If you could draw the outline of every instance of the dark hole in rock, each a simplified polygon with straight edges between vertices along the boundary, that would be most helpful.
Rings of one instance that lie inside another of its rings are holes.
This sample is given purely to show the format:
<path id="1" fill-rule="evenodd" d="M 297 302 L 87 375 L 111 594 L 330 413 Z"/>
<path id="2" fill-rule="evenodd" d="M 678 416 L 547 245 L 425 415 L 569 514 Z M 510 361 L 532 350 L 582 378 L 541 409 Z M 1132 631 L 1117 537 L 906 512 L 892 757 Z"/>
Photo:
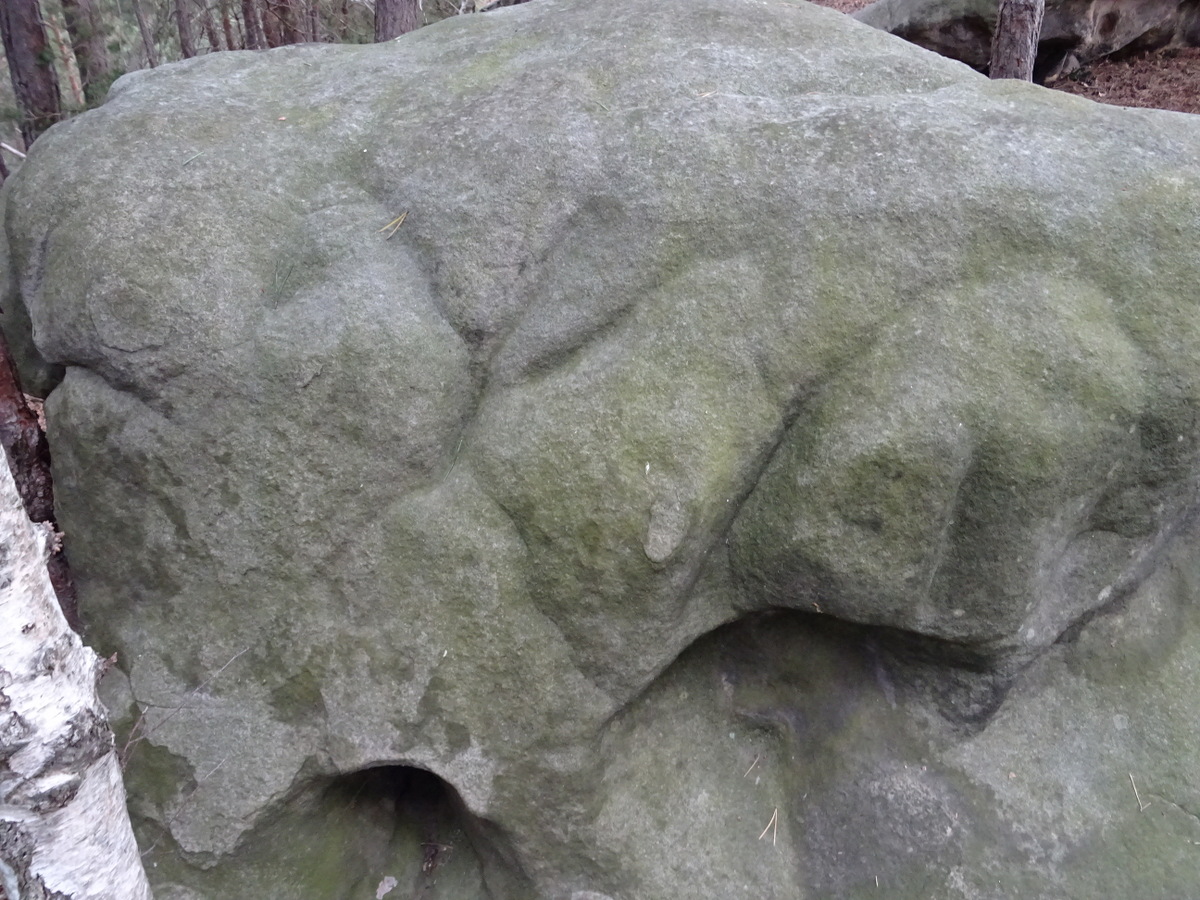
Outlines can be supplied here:
<path id="1" fill-rule="evenodd" d="M 378 881 L 368 886 L 377 891 L 391 878 L 397 882 L 386 895 L 398 898 L 484 900 L 511 895 L 515 887 L 524 883 L 524 877 L 515 869 L 505 839 L 496 826 L 470 813 L 454 786 L 425 769 L 403 765 L 381 765 L 334 778 L 323 793 L 327 802 L 335 811 L 344 809 L 348 815 L 363 814 L 365 826 L 380 824 L 379 834 L 387 830 L 386 821 L 390 819 L 391 833 L 387 845 L 390 862 L 380 867 Z"/>
<path id="2" fill-rule="evenodd" d="M 1067 56 L 1076 49 L 1078 42 L 1074 37 L 1068 38 L 1049 38 L 1039 41 L 1034 67 L 1033 79 L 1035 83 L 1041 84 L 1061 69 Z"/>
<path id="3" fill-rule="evenodd" d="M 193 891 L 180 896 L 223 896 L 318 898 L 325 900 L 356 900 L 381 895 L 393 900 L 488 900 L 532 895 L 500 829 L 470 812 L 453 786 L 430 771 L 406 765 L 380 765 L 339 776 L 301 773 L 291 796 L 244 837 L 215 870 L 208 858 L 191 858 L 184 852 L 169 872 L 157 871 L 160 880 Z"/>
<path id="4" fill-rule="evenodd" d="M 450 842 L 463 831 L 460 820 L 465 811 L 455 791 L 445 781 L 425 770 L 408 766 L 391 765 L 371 768 L 334 779 L 327 792 L 330 797 L 351 808 L 357 805 L 378 803 L 383 806 L 393 805 L 397 832 L 410 825 L 417 840 L 414 847 L 413 858 L 419 857 L 422 874 L 432 875 L 447 861 L 456 849 L 466 849 Z"/>
<path id="5" fill-rule="evenodd" d="M 1120 14 L 1115 11 L 1110 11 L 1102 17 L 1098 30 L 1101 37 L 1108 38 L 1113 34 L 1120 20 Z"/>

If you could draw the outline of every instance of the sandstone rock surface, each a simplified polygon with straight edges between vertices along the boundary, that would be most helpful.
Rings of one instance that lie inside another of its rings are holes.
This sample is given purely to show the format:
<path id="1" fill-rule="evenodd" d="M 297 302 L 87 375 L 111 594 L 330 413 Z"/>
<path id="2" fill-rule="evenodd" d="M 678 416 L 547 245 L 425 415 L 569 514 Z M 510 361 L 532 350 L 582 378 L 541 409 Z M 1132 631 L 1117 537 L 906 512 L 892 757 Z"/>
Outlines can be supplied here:
<path id="1" fill-rule="evenodd" d="M 541 0 L 491 15 L 454 19 L 383 45 L 216 54 L 121 79 L 105 106 L 46 133 L 10 188 L 6 217 L 15 326 L 27 309 L 43 372 L 66 371 L 47 402 L 61 511 L 92 641 L 121 660 L 107 696 L 130 730 L 130 798 L 159 900 L 324 900 L 373 896 L 448 898 L 945 898 L 1187 896 L 1200 875 L 1198 559 L 1191 527 L 1200 465 L 1199 123 L 1184 115 L 1116 110 L 1019 83 L 997 83 L 833 12 L 782 0 Z"/>
<path id="2" fill-rule="evenodd" d="M 1152 50 L 1164 47 L 1192 47 L 1200 45 L 1200 4 L 1193 0 L 1047 0 L 1034 77 L 1039 80 L 1073 70 L 1083 64 L 1120 51 Z M 989 65 L 991 43 L 999 8 L 996 0 L 878 0 L 854 14 L 855 18 L 941 54 L 983 70 Z"/>

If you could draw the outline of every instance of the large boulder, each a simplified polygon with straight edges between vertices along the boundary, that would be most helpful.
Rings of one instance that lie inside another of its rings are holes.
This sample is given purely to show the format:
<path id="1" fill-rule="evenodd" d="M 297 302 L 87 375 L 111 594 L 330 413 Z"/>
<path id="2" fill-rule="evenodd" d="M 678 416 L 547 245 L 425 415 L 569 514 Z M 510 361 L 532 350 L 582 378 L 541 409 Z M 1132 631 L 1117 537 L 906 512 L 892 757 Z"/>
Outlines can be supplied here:
<path id="1" fill-rule="evenodd" d="M 1195 0 L 1046 0 L 1034 76 L 1041 80 L 1077 69 L 1080 65 L 1114 53 L 1200 45 L 1200 3 Z M 856 19 L 984 71 L 989 65 L 991 43 L 997 19 L 998 0 L 878 0 L 854 14 Z"/>
<path id="2" fill-rule="evenodd" d="M 1199 122 L 1183 115 L 1115 110 L 1020 83 L 999 83 L 830 11 L 781 0 L 544 0 L 494 14 L 454 19 L 383 45 L 215 54 L 121 79 L 105 106 L 47 132 L 11 187 L 6 218 L 16 310 L 26 309 L 44 373 L 66 370 L 47 403 L 63 523 L 92 640 L 119 660 L 106 696 L 124 725 L 132 808 L 160 900 L 322 900 L 367 897 L 601 899 L 1187 897 L 1200 875 L 1200 721 L 1192 707 L 1200 682 L 1194 513 L 1200 463 Z"/>

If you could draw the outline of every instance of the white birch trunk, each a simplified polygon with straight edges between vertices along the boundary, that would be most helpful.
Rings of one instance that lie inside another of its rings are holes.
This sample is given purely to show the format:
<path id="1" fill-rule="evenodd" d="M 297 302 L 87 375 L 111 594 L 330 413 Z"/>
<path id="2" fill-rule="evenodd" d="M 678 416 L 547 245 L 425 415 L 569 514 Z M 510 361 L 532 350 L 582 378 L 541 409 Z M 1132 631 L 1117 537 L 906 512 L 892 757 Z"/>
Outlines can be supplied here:
<path id="1" fill-rule="evenodd" d="M 104 710 L 95 691 L 102 661 L 67 627 L 46 570 L 48 529 L 28 520 L 7 464 L 0 453 L 0 886 L 8 900 L 39 900 L 49 896 L 81 900 L 148 900 L 151 896 L 127 814 L 120 769 Z"/>

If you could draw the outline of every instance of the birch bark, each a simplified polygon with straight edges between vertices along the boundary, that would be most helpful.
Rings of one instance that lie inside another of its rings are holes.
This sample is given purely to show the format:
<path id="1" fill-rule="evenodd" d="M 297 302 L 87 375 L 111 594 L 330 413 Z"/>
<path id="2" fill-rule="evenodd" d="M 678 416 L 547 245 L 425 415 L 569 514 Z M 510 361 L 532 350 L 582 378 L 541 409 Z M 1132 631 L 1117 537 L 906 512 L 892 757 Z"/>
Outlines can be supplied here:
<path id="1" fill-rule="evenodd" d="M 57 603 L 46 569 L 48 528 L 29 521 L 8 466 L 0 464 L 0 884 L 9 900 L 38 900 L 49 897 L 77 900 L 150 900 L 151 895 L 128 819 L 121 773 L 104 709 L 95 690 L 102 663 L 69 627 Z"/>

